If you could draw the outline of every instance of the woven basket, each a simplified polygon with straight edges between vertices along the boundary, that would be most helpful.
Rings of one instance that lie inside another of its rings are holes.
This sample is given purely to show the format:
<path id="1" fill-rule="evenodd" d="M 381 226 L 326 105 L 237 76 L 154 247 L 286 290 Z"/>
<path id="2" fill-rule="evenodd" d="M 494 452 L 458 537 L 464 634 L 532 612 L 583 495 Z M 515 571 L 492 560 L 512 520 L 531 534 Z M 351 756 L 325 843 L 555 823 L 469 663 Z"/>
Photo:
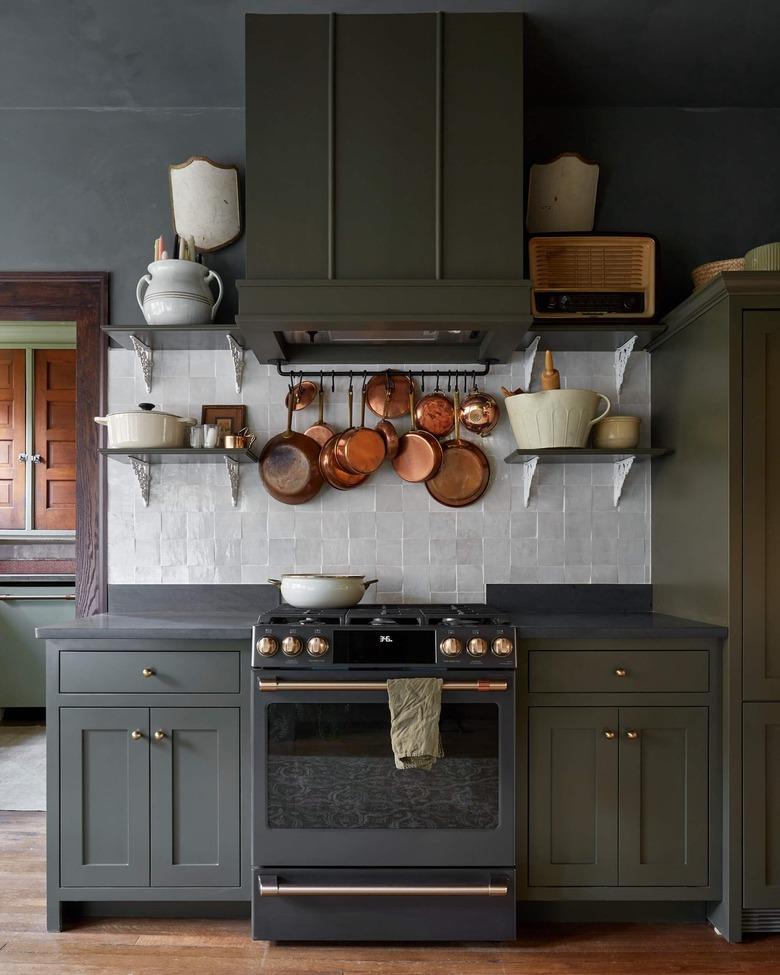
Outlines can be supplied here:
<path id="1" fill-rule="evenodd" d="M 740 271 L 744 270 L 745 262 L 744 258 L 733 258 L 709 262 L 696 267 L 691 273 L 694 286 L 694 290 L 698 290 L 715 278 L 719 273 L 730 271 Z"/>

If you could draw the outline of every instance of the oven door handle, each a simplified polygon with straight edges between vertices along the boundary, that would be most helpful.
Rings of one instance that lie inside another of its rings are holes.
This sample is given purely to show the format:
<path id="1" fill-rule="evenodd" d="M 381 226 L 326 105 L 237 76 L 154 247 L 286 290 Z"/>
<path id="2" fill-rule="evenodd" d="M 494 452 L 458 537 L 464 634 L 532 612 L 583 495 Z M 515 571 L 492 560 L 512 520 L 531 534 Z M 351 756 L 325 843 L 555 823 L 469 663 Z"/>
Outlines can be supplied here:
<path id="1" fill-rule="evenodd" d="M 257 689 L 262 692 L 285 691 L 321 692 L 338 691 L 387 691 L 387 681 L 309 681 L 281 680 L 275 678 L 257 678 Z M 442 681 L 442 691 L 456 691 L 500 692 L 508 690 L 508 682 L 504 680 L 481 680 L 469 681 Z"/>
<path id="2" fill-rule="evenodd" d="M 451 896 L 508 896 L 509 885 L 506 877 L 491 877 L 487 884 L 459 885 L 315 885 L 280 884 L 277 875 L 259 875 L 258 880 L 258 888 L 260 897 L 307 896 L 432 896 L 438 897 Z"/>

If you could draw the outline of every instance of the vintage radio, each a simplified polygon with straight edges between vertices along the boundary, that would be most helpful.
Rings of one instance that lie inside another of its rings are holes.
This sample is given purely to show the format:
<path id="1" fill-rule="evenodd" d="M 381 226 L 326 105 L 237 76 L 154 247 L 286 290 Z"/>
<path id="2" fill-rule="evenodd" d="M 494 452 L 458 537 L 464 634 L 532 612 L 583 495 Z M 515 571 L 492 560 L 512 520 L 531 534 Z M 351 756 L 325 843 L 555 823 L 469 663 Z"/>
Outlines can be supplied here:
<path id="1" fill-rule="evenodd" d="M 532 312 L 535 317 L 544 319 L 599 318 L 629 319 L 651 319 L 655 313 L 655 287 L 656 241 L 651 235 L 595 234 L 576 235 L 560 234 L 535 236 L 529 241 L 530 273 L 532 284 Z"/>

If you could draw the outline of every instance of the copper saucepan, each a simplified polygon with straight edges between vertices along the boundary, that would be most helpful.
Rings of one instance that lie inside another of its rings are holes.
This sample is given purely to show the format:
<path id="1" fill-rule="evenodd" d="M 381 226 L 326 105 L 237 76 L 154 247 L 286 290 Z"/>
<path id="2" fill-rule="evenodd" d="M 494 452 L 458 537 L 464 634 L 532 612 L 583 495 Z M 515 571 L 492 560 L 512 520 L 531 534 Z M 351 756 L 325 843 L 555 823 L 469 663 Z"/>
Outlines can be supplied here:
<path id="1" fill-rule="evenodd" d="M 473 503 L 483 495 L 490 481 L 490 468 L 488 460 L 481 448 L 474 443 L 460 439 L 460 412 L 459 393 L 456 387 L 455 394 L 455 437 L 442 444 L 443 458 L 438 474 L 426 482 L 426 487 L 431 496 L 441 504 L 451 507 L 463 507 Z"/>
<path id="2" fill-rule="evenodd" d="M 392 460 L 396 455 L 398 451 L 399 441 L 399 436 L 394 426 L 387 417 L 388 407 L 393 395 L 394 385 L 390 369 L 386 374 L 386 388 L 383 412 L 382 417 L 375 428 L 384 439 L 387 459 Z"/>
<path id="3" fill-rule="evenodd" d="M 323 376 L 321 372 L 318 396 L 318 419 L 316 423 L 311 425 L 305 430 L 305 434 L 315 440 L 320 446 L 324 446 L 331 437 L 335 434 L 335 430 L 327 423 L 324 420 L 324 395 Z"/>
<path id="4" fill-rule="evenodd" d="M 414 392 L 414 384 L 410 379 L 409 406 L 411 429 L 400 437 L 398 451 L 392 462 L 393 468 L 400 477 L 407 482 L 416 483 L 427 481 L 437 473 L 442 462 L 442 446 L 433 434 L 417 429 L 415 425 Z"/>
<path id="5" fill-rule="evenodd" d="M 319 456 L 319 467 L 322 475 L 329 485 L 338 490 L 348 490 L 362 484 L 367 478 L 369 474 L 356 474 L 346 471 L 340 466 L 336 454 L 336 446 L 342 434 L 334 434 L 321 449 Z M 348 418 L 349 424 L 347 431 L 352 430 L 353 394 L 351 382 L 348 394 Z"/>
<path id="6" fill-rule="evenodd" d="M 392 420 L 402 417 L 409 411 L 409 392 L 413 384 L 412 380 L 403 373 L 387 371 L 389 373 L 381 373 L 373 376 L 369 381 L 367 387 L 367 404 L 370 410 L 378 417 L 385 417 Z M 387 381 L 388 375 L 392 377 L 391 396 L 387 398 Z"/>
<path id="7" fill-rule="evenodd" d="M 363 475 L 371 474 L 380 467 L 386 456 L 385 441 L 379 432 L 365 426 L 366 384 L 365 377 L 361 393 L 361 404 L 360 425 L 347 430 L 338 437 L 335 447 L 336 458 L 340 467 L 346 472 Z M 353 392 L 351 382 L 348 393 L 351 419 Z"/>
<path id="8" fill-rule="evenodd" d="M 320 446 L 311 438 L 292 430 L 292 420 L 295 398 L 291 387 L 286 400 L 288 411 L 286 431 L 277 435 L 267 442 L 259 458 L 260 476 L 267 491 L 278 501 L 288 504 L 302 504 L 314 497 L 322 487 L 323 479 L 319 465 Z"/>
<path id="9" fill-rule="evenodd" d="M 415 421 L 418 428 L 439 437 L 447 436 L 454 428 L 454 410 L 453 403 L 449 396 L 442 391 L 439 384 L 439 373 L 436 377 L 436 385 L 433 392 L 423 396 L 417 403 L 415 410 Z"/>
<path id="10" fill-rule="evenodd" d="M 500 409 L 497 401 L 490 393 L 478 391 L 476 380 L 476 374 L 472 372 L 472 388 L 460 405 L 460 421 L 466 429 L 483 437 L 488 435 L 497 425 L 500 415 Z"/>

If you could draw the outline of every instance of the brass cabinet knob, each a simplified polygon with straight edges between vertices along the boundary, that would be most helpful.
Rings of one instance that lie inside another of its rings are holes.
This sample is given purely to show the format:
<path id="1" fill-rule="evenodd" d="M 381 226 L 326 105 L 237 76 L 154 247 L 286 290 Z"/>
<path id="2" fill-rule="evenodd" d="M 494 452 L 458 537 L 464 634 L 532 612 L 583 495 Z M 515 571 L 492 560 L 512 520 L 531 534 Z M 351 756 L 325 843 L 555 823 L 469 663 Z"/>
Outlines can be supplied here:
<path id="1" fill-rule="evenodd" d="M 639 739 L 639 732 L 635 730 L 626 730 L 626 737 L 631 740 Z"/>
<path id="2" fill-rule="evenodd" d="M 153 668 L 145 667 L 142 670 L 142 675 L 145 679 L 155 675 L 155 671 Z"/>
<path id="3" fill-rule="evenodd" d="M 163 741 L 166 737 L 166 733 L 162 730 L 156 730 L 153 735 L 155 741 L 159 742 Z"/>
<path id="4" fill-rule="evenodd" d="M 609 740 L 613 740 L 616 736 L 616 732 L 607 728 L 603 733 L 604 737 Z"/>
<path id="5" fill-rule="evenodd" d="M 627 670 L 623 667 L 615 669 L 615 675 L 620 678 L 623 678 L 627 676 Z"/>
<path id="6" fill-rule="evenodd" d="M 142 738 L 143 734 L 141 730 L 135 728 L 130 735 L 131 739 L 136 740 L 136 741 Z"/>

